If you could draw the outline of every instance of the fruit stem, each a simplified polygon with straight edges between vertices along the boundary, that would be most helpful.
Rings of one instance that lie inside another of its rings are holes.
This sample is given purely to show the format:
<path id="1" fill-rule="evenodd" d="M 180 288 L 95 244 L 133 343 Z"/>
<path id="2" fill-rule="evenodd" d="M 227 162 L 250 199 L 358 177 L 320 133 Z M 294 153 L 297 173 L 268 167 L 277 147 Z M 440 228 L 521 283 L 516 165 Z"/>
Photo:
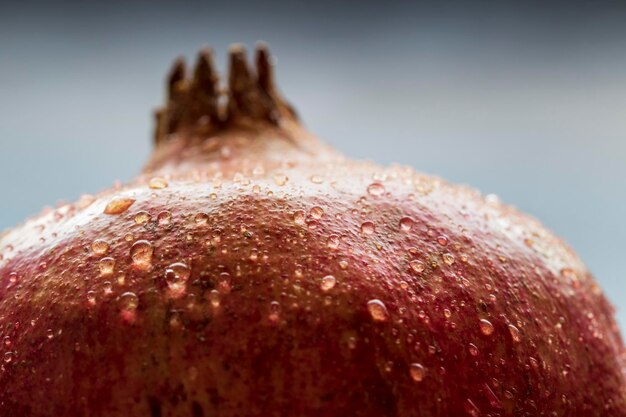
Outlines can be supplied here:
<path id="1" fill-rule="evenodd" d="M 192 78 L 187 78 L 186 62 L 180 57 L 174 63 L 167 80 L 167 104 L 155 112 L 156 124 L 154 139 L 157 146 L 167 141 L 174 134 L 183 131 L 196 131 L 209 135 L 234 127 L 248 127 L 262 123 L 279 128 L 286 120 L 297 122 L 298 119 L 292 107 L 284 101 L 275 87 L 272 61 L 267 47 L 263 42 L 256 45 L 255 72 L 249 67 L 245 48 L 237 43 L 229 48 L 229 61 L 228 88 L 225 92 L 219 88 L 219 78 L 215 69 L 212 49 L 206 48 L 199 52 Z"/>

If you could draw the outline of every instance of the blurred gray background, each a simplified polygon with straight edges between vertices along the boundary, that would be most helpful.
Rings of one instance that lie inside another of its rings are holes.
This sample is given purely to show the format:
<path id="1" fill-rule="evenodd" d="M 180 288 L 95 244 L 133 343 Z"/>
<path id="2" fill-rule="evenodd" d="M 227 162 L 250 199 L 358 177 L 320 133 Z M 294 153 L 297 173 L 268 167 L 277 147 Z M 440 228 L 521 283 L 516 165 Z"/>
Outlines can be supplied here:
<path id="1" fill-rule="evenodd" d="M 164 76 L 173 58 L 181 54 L 190 58 L 205 43 L 215 47 L 222 72 L 228 43 L 267 40 L 277 58 L 279 82 L 286 97 L 295 103 L 309 128 L 349 155 L 385 163 L 396 161 L 491 193 L 533 215 L 565 239 L 579 252 L 616 306 L 622 327 L 626 329 L 626 77 L 626 2 L 525 2 L 399 3 L 349 0 L 333 7 L 309 1 L 239 3 L 235 2 L 117 2 L 0 5 L 0 229 L 12 226 L 46 205 L 109 187 L 114 179 L 129 180 L 137 173 L 150 152 L 151 110 L 162 101 Z"/>

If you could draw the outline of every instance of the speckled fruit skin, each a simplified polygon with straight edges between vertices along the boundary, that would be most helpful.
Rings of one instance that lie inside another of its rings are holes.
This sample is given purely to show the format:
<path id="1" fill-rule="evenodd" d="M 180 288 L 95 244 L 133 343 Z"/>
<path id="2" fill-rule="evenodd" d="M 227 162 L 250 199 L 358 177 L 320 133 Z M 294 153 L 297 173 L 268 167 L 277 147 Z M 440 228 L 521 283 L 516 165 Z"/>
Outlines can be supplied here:
<path id="1" fill-rule="evenodd" d="M 626 417 L 625 350 L 609 304 L 593 279 L 572 250 L 533 219 L 475 191 L 398 166 L 386 167 L 347 160 L 319 143 L 295 125 L 258 131 L 229 129 L 197 143 L 182 134 L 160 147 L 147 171 L 135 181 L 45 213 L 2 235 L 0 246 L 0 417 L 88 416 L 103 417 L 399 416 L 404 417 L 520 416 Z M 177 293 L 168 284 L 168 268 L 177 262 L 189 266 L 190 276 Z M 136 241 L 148 241 L 154 252 L 149 262 L 137 263 L 130 254 Z M 126 211 L 105 215 L 106 206 L 119 197 L 135 200 Z M 103 257 L 116 261 L 112 273 L 100 271 Z M 383 307 L 382 316 L 373 315 L 368 306 L 374 300 Z M 95 241 L 105 241 L 109 249 L 93 251 Z M 321 285 L 328 275 L 335 277 L 335 286 Z M 166 179 L 151 189 L 154 177 Z"/>

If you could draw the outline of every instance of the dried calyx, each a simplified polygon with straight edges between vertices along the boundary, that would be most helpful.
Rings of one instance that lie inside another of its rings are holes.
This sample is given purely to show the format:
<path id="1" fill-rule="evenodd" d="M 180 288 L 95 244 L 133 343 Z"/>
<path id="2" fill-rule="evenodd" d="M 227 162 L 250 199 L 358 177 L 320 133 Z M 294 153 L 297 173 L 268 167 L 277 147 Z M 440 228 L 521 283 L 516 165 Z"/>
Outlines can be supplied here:
<path id="1" fill-rule="evenodd" d="M 157 145 L 167 141 L 170 135 L 184 131 L 191 131 L 209 135 L 234 126 L 244 127 L 261 124 L 280 126 L 285 120 L 296 121 L 297 117 L 292 107 L 284 101 L 276 89 L 273 78 L 273 69 L 270 55 L 265 44 L 259 43 L 256 48 L 255 72 L 248 65 L 245 48 L 239 44 L 231 46 L 229 52 L 229 66 L 228 85 L 226 89 L 220 87 L 219 77 L 215 69 L 212 49 L 206 48 L 199 53 L 192 78 L 188 78 L 184 59 L 178 59 L 174 64 L 167 81 L 167 104 L 155 112 L 156 120 L 155 141 Z"/>

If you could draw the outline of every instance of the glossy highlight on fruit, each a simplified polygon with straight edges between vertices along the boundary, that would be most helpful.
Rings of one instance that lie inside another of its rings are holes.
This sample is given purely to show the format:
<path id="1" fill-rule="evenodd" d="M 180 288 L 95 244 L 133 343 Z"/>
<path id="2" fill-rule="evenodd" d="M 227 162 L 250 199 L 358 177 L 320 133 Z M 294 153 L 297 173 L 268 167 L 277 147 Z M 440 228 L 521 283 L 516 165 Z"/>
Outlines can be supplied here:
<path id="1" fill-rule="evenodd" d="M 268 48 L 259 44 L 252 67 L 242 46 L 231 47 L 227 88 L 220 84 L 209 49 L 201 51 L 192 72 L 178 59 L 167 80 L 167 104 L 156 112 L 155 151 L 141 174 L 134 181 L 46 212 L 0 235 L 0 416 L 23 417 L 190 417 L 312 416 L 485 417 L 626 417 L 626 352 L 610 306 L 593 278 L 572 250 L 535 220 L 489 196 L 401 166 L 385 167 L 344 157 L 305 131 L 292 107 L 277 93 Z"/>

